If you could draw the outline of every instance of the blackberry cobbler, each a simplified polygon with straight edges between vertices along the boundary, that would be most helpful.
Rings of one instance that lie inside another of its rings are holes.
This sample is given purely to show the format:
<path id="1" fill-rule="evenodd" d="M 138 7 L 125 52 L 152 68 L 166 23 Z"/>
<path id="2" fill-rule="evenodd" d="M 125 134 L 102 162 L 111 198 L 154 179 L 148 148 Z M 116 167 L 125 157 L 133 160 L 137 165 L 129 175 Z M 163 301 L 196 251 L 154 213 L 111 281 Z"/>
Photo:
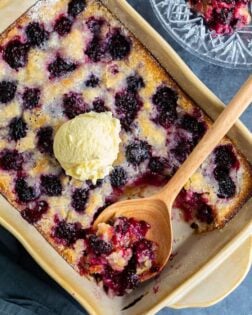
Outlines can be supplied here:
<path id="1" fill-rule="evenodd" d="M 0 190 L 26 221 L 33 225 L 79 274 L 90 275 L 110 292 L 120 295 L 138 285 L 141 272 L 155 267 L 155 245 L 146 239 L 149 224 L 121 218 L 108 225 L 103 225 L 96 231 L 92 231 L 92 223 L 104 208 L 120 199 L 139 197 L 150 194 L 159 189 L 169 180 L 187 157 L 211 124 L 210 120 L 176 84 L 133 35 L 97 0 L 49 0 L 38 2 L 32 9 L 1 35 L 0 66 Z M 219 145 L 186 184 L 176 200 L 176 209 L 193 228 L 200 232 L 222 227 L 240 208 L 251 195 L 252 189 L 251 167 L 228 138 L 224 138 Z M 80 181 L 66 175 L 53 154 L 53 144 L 56 131 L 67 121 L 87 112 L 109 112 L 122 123 L 120 150 L 110 174 L 94 183 L 88 180 Z"/>
<path id="2" fill-rule="evenodd" d="M 208 27 L 213 30 L 218 34 L 231 34 L 236 29 L 240 29 L 247 25 L 251 22 L 251 14 L 249 11 L 249 5 L 251 4 L 251 0 L 188 0 L 193 10 L 203 15 L 205 21 Z"/>

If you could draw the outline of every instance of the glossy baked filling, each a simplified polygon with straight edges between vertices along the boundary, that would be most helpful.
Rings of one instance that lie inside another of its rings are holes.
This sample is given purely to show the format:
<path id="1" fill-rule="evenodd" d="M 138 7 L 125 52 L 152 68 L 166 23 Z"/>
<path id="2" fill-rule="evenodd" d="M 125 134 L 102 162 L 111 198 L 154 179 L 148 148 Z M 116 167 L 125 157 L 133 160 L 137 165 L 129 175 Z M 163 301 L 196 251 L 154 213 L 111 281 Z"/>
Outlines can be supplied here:
<path id="1" fill-rule="evenodd" d="M 153 242 L 145 238 L 150 227 L 145 221 L 137 221 L 132 218 L 128 219 L 124 217 L 120 217 L 113 222 L 107 224 L 103 223 L 98 226 L 98 230 L 96 232 L 89 230 L 85 238 L 86 248 L 79 263 L 79 267 L 81 275 L 90 275 L 94 277 L 98 284 L 101 283 L 108 294 L 115 294 L 121 296 L 135 288 L 139 285 L 142 278 L 146 273 L 159 271 L 159 267 L 155 261 L 156 255 L 157 245 Z"/>
<path id="2" fill-rule="evenodd" d="M 40 2 L 1 37 L 0 78 L 0 188 L 3 195 L 18 209 L 25 220 L 34 225 L 75 270 L 82 274 L 93 275 L 98 282 L 102 281 L 107 291 L 120 295 L 139 284 L 139 270 L 142 260 L 131 261 L 137 254 L 151 268 L 155 265 L 152 246 L 145 239 L 147 224 L 136 242 L 129 242 L 122 256 L 126 256 L 122 271 L 108 263 L 107 257 L 114 250 L 115 242 L 103 244 L 105 234 L 100 238 L 90 230 L 93 221 L 104 208 L 122 198 L 140 197 L 165 184 L 187 157 L 211 124 L 210 120 L 183 92 L 145 49 L 99 1 L 67 0 L 61 1 L 50 0 Z M 188 182 L 176 200 L 176 209 L 193 228 L 203 231 L 221 227 L 232 217 L 249 197 L 252 185 L 250 165 L 226 137 Z M 89 181 L 78 181 L 66 175 L 54 156 L 52 146 L 55 132 L 65 121 L 88 111 L 102 112 L 109 111 L 120 120 L 122 125 L 120 153 L 111 173 L 94 185 Z M 126 235 L 133 233 L 132 229 L 141 223 L 135 221 L 119 219 L 110 228 L 114 238 L 120 237 L 120 229 L 125 229 Z M 148 253 L 146 260 L 142 257 L 138 246 Z M 128 282 L 123 280 L 132 276 Z"/>
<path id="3" fill-rule="evenodd" d="M 249 24 L 251 20 L 251 16 L 249 12 L 249 8 L 250 0 L 209 0 L 205 1 L 201 0 L 189 0 L 190 4 L 194 10 L 202 14 L 208 27 L 213 30 L 218 34 L 231 34 L 236 29 L 240 29 Z"/>

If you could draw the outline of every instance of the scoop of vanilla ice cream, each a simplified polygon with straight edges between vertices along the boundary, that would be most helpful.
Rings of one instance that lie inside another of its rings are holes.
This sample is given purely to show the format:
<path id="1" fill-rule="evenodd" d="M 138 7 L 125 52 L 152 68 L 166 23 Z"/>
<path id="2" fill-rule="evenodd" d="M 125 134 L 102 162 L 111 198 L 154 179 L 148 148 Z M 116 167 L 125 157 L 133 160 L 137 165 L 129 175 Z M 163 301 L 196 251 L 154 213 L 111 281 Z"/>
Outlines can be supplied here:
<path id="1" fill-rule="evenodd" d="M 98 113 L 94 112 L 90 112 L 88 113 L 82 114 L 63 124 L 58 130 L 55 136 L 53 148 L 55 156 L 67 174 L 81 181 L 90 180 L 95 184 L 97 180 L 105 177 L 113 169 L 112 164 L 116 159 L 119 151 L 120 137 L 119 135 L 121 128 L 119 120 L 113 117 L 111 112 Z"/>

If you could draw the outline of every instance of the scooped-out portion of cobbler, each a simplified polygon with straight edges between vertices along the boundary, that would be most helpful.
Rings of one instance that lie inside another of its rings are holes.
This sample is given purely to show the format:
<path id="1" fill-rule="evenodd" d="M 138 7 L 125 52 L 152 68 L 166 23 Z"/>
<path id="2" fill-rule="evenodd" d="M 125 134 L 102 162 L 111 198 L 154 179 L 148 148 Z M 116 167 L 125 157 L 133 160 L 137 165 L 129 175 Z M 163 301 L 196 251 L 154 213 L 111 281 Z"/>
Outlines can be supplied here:
<path id="1" fill-rule="evenodd" d="M 91 235 L 88 231 L 97 216 L 109 205 L 119 200 L 151 194 L 167 183 L 211 125 L 211 121 L 178 86 L 167 73 L 133 35 L 97 0 L 42 0 L 0 36 L 0 192 L 20 213 L 25 220 L 34 226 L 70 265 L 79 273 L 92 275 L 98 282 L 102 281 L 106 289 L 120 295 L 136 285 L 142 271 L 155 265 L 152 254 L 156 249 L 145 238 L 146 224 L 120 218 L 111 225 L 103 225 L 98 229 L 112 230 L 113 238 L 118 239 L 115 243 L 103 237 L 110 237 L 99 230 Z M 174 208 L 193 228 L 200 232 L 223 227 L 235 214 L 252 194 L 252 175 L 249 163 L 228 138 L 224 138 L 214 151 L 185 185 L 177 199 Z M 67 175 L 53 154 L 53 144 L 56 131 L 67 121 L 87 112 L 103 113 L 108 111 L 121 122 L 119 154 L 109 174 L 95 183 L 89 180 L 81 181 Z M 125 241 L 124 236 L 131 235 L 138 227 L 143 230 L 138 237 L 120 245 L 120 229 L 126 230 L 121 241 Z M 113 286 L 123 281 L 123 286 Z M 97 250 L 105 251 L 100 256 Z M 120 271 L 120 263 L 124 269 Z"/>
<path id="2" fill-rule="evenodd" d="M 110 224 L 104 223 L 100 223 L 96 231 L 88 230 L 85 240 L 85 248 L 80 259 L 78 266 L 81 274 L 94 277 L 98 284 L 102 284 L 106 292 L 111 295 L 115 294 L 120 296 L 137 287 L 140 283 L 143 276 L 150 272 L 157 272 L 159 268 L 156 262 L 156 256 L 157 244 L 145 238 L 150 227 L 149 224 L 143 221 L 137 221 L 133 218 L 120 217 Z"/>
<path id="3" fill-rule="evenodd" d="M 218 34 L 229 34 L 233 33 L 235 29 L 240 29 L 247 25 L 251 22 L 251 14 L 249 11 L 249 5 L 251 4 L 251 0 L 188 0 L 191 7 L 197 12 L 202 15 L 208 27 L 213 30 Z"/>

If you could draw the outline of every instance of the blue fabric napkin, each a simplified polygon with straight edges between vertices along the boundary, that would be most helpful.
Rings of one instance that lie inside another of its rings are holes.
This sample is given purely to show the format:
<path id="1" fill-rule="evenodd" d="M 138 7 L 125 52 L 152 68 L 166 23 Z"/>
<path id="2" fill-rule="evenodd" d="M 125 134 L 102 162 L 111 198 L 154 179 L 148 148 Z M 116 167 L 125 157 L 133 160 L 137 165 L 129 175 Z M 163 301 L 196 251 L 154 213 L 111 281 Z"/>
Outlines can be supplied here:
<path id="1" fill-rule="evenodd" d="M 55 283 L 50 278 L 31 258 L 19 242 L 0 226 L 0 315 L 31 315 L 35 314 L 42 315 L 83 315 L 87 314 L 68 294 Z"/>

